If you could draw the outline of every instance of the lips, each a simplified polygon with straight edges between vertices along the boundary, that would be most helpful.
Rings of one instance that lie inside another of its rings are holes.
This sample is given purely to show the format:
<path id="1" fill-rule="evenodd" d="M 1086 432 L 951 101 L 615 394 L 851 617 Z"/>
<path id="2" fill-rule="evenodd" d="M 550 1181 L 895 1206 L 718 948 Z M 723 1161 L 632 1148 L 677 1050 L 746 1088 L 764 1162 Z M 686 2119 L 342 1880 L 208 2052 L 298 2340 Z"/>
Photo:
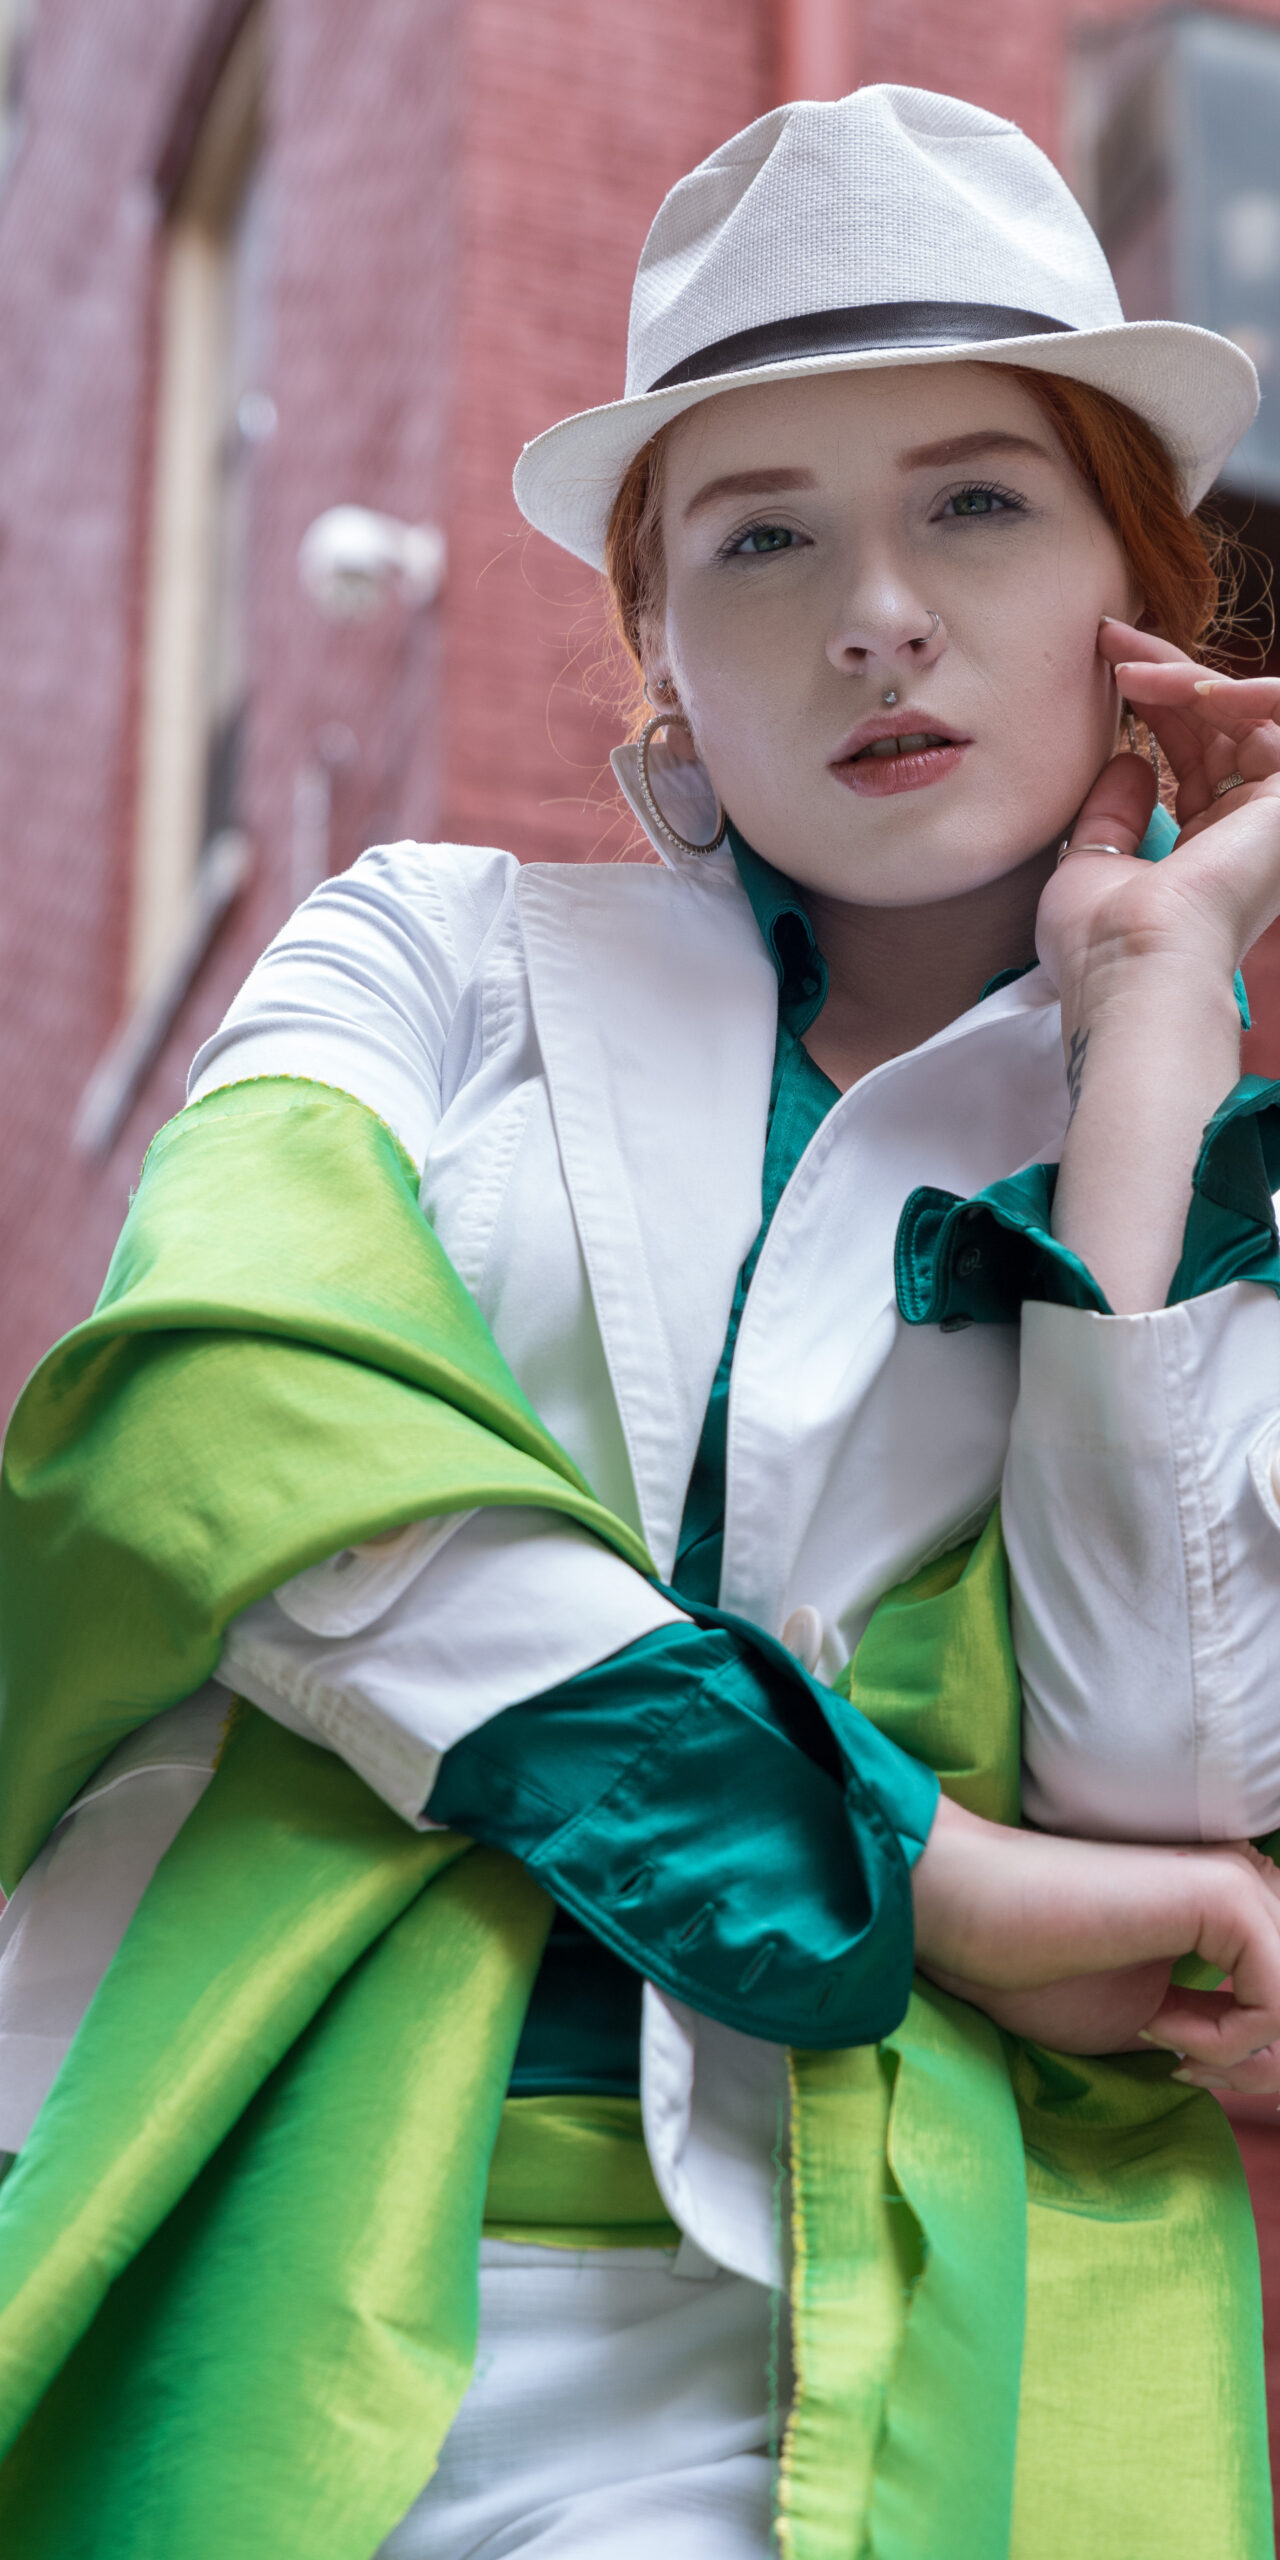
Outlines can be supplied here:
<path id="1" fill-rule="evenodd" d="M 946 747 L 956 743 L 951 737 L 940 732 L 918 731 L 877 739 L 859 750 L 848 761 L 860 762 L 870 758 L 886 761 L 896 756 L 905 756 Z"/>
<path id="2" fill-rule="evenodd" d="M 861 797 L 884 797 L 925 788 L 957 771 L 972 741 L 944 727 L 928 724 L 908 714 L 906 721 L 892 727 L 883 716 L 865 723 L 848 738 L 829 766 L 834 778 Z"/>
<path id="3" fill-rule="evenodd" d="M 953 730 L 945 720 L 927 716 L 923 706 L 901 705 L 896 715 L 882 710 L 858 724 L 838 747 L 830 760 L 832 768 L 863 758 L 871 748 L 882 750 L 882 760 L 889 760 L 894 752 L 919 752 L 925 744 L 932 750 L 955 744 L 966 745 L 971 742 L 964 733 Z"/>

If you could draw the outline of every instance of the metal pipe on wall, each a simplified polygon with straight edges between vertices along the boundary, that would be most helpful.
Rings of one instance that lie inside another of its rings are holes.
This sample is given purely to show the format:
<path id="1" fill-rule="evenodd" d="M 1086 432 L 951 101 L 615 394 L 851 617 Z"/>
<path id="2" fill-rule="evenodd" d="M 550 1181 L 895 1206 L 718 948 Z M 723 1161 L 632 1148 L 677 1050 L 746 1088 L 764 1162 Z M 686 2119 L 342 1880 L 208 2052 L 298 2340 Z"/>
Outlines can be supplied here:
<path id="1" fill-rule="evenodd" d="M 778 97 L 784 101 L 798 98 L 833 99 L 847 94 L 857 83 L 857 0 L 777 0 L 776 26 Z"/>

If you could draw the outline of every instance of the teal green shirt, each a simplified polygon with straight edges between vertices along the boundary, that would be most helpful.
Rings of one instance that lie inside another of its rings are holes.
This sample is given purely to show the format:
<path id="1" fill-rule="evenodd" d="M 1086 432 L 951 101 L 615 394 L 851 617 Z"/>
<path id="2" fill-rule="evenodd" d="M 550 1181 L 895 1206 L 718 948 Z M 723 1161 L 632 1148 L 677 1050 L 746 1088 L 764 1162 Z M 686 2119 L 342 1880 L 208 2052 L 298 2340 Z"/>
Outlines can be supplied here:
<path id="1" fill-rule="evenodd" d="M 827 972 L 795 888 L 730 830 L 730 843 L 779 980 L 778 1024 L 762 1174 L 762 1225 L 737 1276 L 725 1340 L 713 1383 L 685 1504 L 672 1583 L 682 1598 L 715 1604 L 719 1594 L 724 1527 L 728 1410 L 732 1366 L 747 1293 L 780 1198 L 816 1130 L 839 1095 L 838 1089 L 810 1057 L 802 1038 L 826 1000 Z"/>

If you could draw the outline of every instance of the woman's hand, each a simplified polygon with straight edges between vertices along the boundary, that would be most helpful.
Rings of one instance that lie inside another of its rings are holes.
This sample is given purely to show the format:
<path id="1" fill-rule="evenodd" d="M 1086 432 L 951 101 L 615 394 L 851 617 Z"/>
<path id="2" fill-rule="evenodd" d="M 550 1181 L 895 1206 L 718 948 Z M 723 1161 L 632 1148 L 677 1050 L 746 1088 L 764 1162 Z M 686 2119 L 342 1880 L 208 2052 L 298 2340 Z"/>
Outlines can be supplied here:
<path id="1" fill-rule="evenodd" d="M 1152 815 L 1155 780 L 1145 760 L 1123 753 L 1109 761 L 1084 804 L 1063 858 L 1044 889 L 1037 919 L 1037 948 L 1061 995 L 1069 1118 L 1054 1208 L 1054 1233 L 1091 1268 L 1115 1313 L 1135 1313 L 1163 1305 L 1179 1258 L 1193 1171 L 1204 1128 L 1239 1075 L 1239 1034 L 1231 981 L 1241 957 L 1280 910 L 1280 680 L 1216 678 L 1169 644 L 1110 620 L 1100 632 L 1099 650 L 1114 665 L 1119 689 L 1147 717 L 1175 774 L 1181 834 L 1171 855 L 1157 866 L 1131 859 Z M 1218 797 L 1214 787 L 1238 771 L 1245 779 Z"/>
<path id="2" fill-rule="evenodd" d="M 1141 2039 L 1187 2057 L 1179 2076 L 1203 2085 L 1249 2091 L 1280 2090 L 1280 1873 L 1247 1843 L 1183 1849 L 1085 1842 L 988 1823 L 943 1799 L 913 1877 L 917 1963 L 930 1978 L 989 2012 L 999 2024 L 1067 2051 L 1115 2051 Z M 1170 1967 L 1181 1955 L 1196 1953 L 1229 1977 L 1229 1988 L 1207 1995 L 1169 1986 Z"/>
<path id="3" fill-rule="evenodd" d="M 1065 858 L 1046 887 L 1038 916 L 1039 954 L 1065 996 L 1098 968 L 1136 959 L 1174 957 L 1202 964 L 1228 979 L 1280 908 L 1280 678 L 1232 679 L 1215 674 L 1162 640 L 1109 618 L 1099 630 L 1099 651 L 1115 670 L 1118 690 L 1149 723 L 1177 780 L 1178 847 L 1163 864 L 1135 866 L 1130 859 L 1149 822 L 1155 798 L 1154 778 L 1144 760 L 1121 752 L 1104 768 L 1079 814 Z M 1244 781 L 1217 798 L 1216 786 L 1238 771 Z M 1089 848 L 1108 843 L 1119 848 L 1115 854 Z"/>

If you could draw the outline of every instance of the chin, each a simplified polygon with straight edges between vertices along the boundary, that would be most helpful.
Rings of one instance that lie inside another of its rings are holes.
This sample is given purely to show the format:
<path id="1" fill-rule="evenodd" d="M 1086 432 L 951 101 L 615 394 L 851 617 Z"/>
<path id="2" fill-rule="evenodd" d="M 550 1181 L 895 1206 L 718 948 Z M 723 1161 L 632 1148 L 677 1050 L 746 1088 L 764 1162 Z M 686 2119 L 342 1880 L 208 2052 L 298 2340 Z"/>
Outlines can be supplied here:
<path id="1" fill-rule="evenodd" d="M 954 847 L 932 859 L 921 859 L 918 846 L 907 847 L 889 864 L 857 868 L 846 859 L 840 868 L 833 865 L 831 878 L 809 883 L 817 892 L 850 903 L 885 909 L 907 909 L 937 905 L 979 892 L 1020 867 L 1027 857 L 1022 851 L 1003 862 L 975 858 L 970 868 L 956 862 Z"/>

